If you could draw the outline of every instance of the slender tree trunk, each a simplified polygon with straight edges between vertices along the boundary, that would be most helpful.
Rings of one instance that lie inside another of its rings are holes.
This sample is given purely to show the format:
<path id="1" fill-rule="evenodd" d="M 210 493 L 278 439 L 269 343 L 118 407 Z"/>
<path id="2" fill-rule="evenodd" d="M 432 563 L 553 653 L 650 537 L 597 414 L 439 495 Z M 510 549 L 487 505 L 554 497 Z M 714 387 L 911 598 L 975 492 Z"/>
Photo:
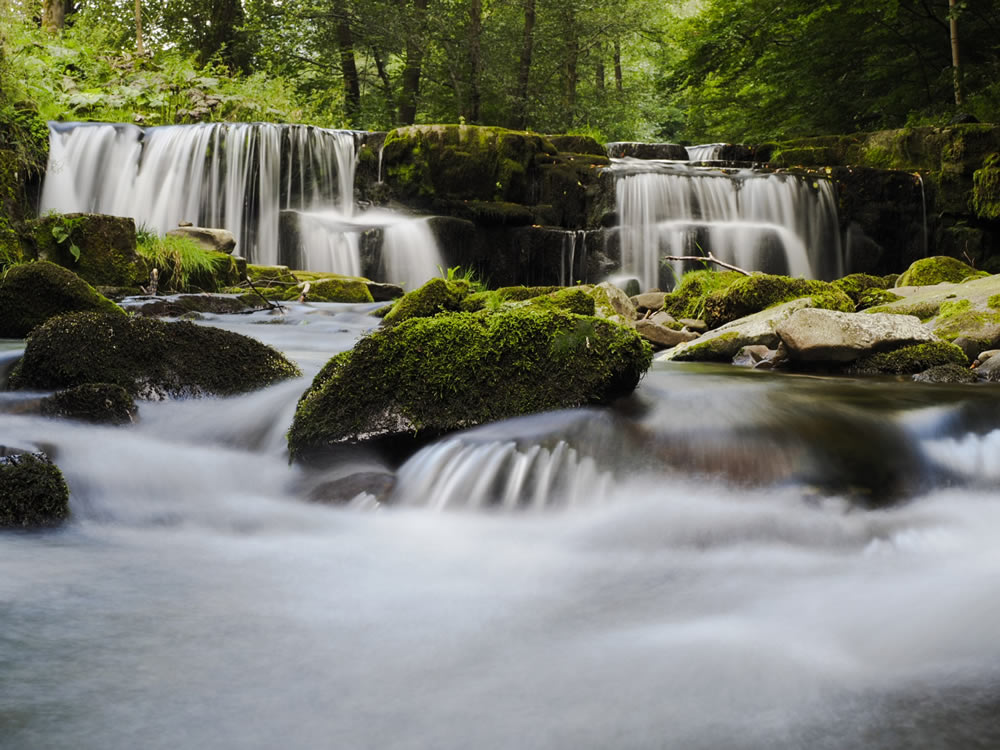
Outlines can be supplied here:
<path id="1" fill-rule="evenodd" d="M 615 88 L 619 93 L 623 91 L 623 77 L 621 61 L 621 51 L 620 42 L 616 40 L 614 43 L 614 48 L 613 57 L 615 81 Z"/>
<path id="2" fill-rule="evenodd" d="M 606 73 L 604 61 L 604 56 L 605 50 L 602 44 L 597 46 L 597 60 L 595 68 L 595 83 L 598 93 L 603 98 L 606 86 Z"/>
<path id="3" fill-rule="evenodd" d="M 569 130 L 575 125 L 577 90 L 578 79 L 579 41 L 574 24 L 567 29 L 570 35 L 567 43 L 564 72 L 564 129 Z"/>
<path id="4" fill-rule="evenodd" d="M 428 0 L 413 0 L 413 16 L 411 20 L 411 30 L 406 42 L 406 55 L 402 77 L 402 87 L 399 111 L 399 122 L 404 125 L 409 125 L 414 123 L 416 115 L 419 96 L 420 82 L 425 39 L 425 23 Z"/>
<path id="5" fill-rule="evenodd" d="M 136 54 L 141 57 L 145 54 L 144 50 L 141 11 L 141 0 L 135 0 L 134 5 L 134 9 L 136 32 Z"/>
<path id="6" fill-rule="evenodd" d="M 516 88 L 514 96 L 514 110 L 513 126 L 518 129 L 523 130 L 527 128 L 528 120 L 528 100 L 530 73 L 532 62 L 534 31 L 536 12 L 536 0 L 524 0 L 524 21 L 521 52 L 519 64 Z"/>
<path id="7" fill-rule="evenodd" d="M 468 121 L 472 123 L 478 123 L 481 115 L 481 93 L 480 82 L 482 62 L 481 55 L 482 13 L 482 0 L 470 0 L 469 9 L 468 59 L 469 71 L 469 94 Z"/>
<path id="8" fill-rule="evenodd" d="M 360 84 L 355 57 L 353 35 L 350 26 L 350 19 L 345 6 L 342 0 L 338 0 L 334 5 L 334 11 L 337 17 L 337 23 L 336 32 L 339 50 L 340 66 L 343 84 L 345 100 L 345 116 L 349 124 L 356 125 L 360 114 L 361 105 Z"/>
<path id="9" fill-rule="evenodd" d="M 42 27 L 47 31 L 51 33 L 58 33 L 64 28 L 65 20 L 65 4 L 64 0 L 43 0 L 42 13 Z"/>
<path id="10" fill-rule="evenodd" d="M 949 0 L 950 39 L 951 43 L 953 74 L 954 95 L 956 107 L 960 108 L 964 106 L 964 100 L 962 76 L 962 69 L 960 65 L 960 52 L 958 30 L 958 15 L 960 11 L 957 5 L 957 0 Z"/>
<path id="11" fill-rule="evenodd" d="M 386 112 L 387 116 L 391 118 L 395 111 L 395 97 L 393 84 L 387 70 L 384 58 L 379 51 L 373 49 L 372 54 L 376 67 L 377 74 L 381 83 L 385 100 Z"/>

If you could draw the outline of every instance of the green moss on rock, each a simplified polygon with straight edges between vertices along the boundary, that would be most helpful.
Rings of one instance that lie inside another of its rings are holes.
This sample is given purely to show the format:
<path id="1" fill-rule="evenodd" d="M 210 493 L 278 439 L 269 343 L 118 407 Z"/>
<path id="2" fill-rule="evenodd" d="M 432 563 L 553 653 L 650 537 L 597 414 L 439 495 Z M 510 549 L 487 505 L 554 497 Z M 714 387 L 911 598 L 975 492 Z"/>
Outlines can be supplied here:
<path id="1" fill-rule="evenodd" d="M 892 287 L 897 277 L 893 276 L 875 276 L 863 273 L 854 273 L 837 280 L 831 283 L 844 291 L 857 305 L 865 294 L 871 291 L 884 290 Z"/>
<path id="2" fill-rule="evenodd" d="M 979 271 L 958 259 L 946 256 L 933 256 L 913 262 L 909 267 L 896 281 L 895 287 L 933 285 L 944 282 L 959 283 L 968 279 L 985 277 L 990 274 Z"/>
<path id="3" fill-rule="evenodd" d="M 491 421 L 552 409 L 604 403 L 632 392 L 651 360 L 652 350 L 634 331 L 593 317 L 524 307 L 492 313 L 462 313 L 411 319 L 367 336 L 352 350 L 330 360 L 301 399 L 288 439 L 293 458 L 304 458 L 334 445 L 378 439 L 429 437 Z"/>
<path id="4" fill-rule="evenodd" d="M 61 471 L 42 453 L 25 453 L 0 457 L 0 528 L 37 528 L 55 526 L 66 520 L 69 515 L 69 491 Z"/>
<path id="5" fill-rule="evenodd" d="M 300 281 L 290 270 L 287 266 L 268 266 L 248 264 L 247 269 L 247 277 L 256 285 L 262 287 L 297 285 Z"/>
<path id="6" fill-rule="evenodd" d="M 36 326 L 59 314 L 77 311 L 103 312 L 124 317 L 122 310 L 112 302 L 98 293 L 77 275 L 60 266 L 44 260 L 12 266 L 0 279 L 0 337 L 23 338 Z"/>
<path id="7" fill-rule="evenodd" d="M 392 310 L 382 318 L 386 325 L 395 325 L 411 318 L 432 316 L 442 312 L 459 312 L 462 301 L 470 292 L 470 285 L 463 281 L 450 281 L 440 278 L 435 278 L 427 282 L 421 287 L 406 294 L 395 303 Z"/>
<path id="8" fill-rule="evenodd" d="M 665 296 L 663 309 L 677 319 L 682 318 L 702 319 L 705 311 L 705 301 L 711 293 L 725 289 L 743 276 L 739 273 L 732 271 L 699 270 L 685 273 L 674 290 Z"/>
<path id="9" fill-rule="evenodd" d="M 974 211 L 979 218 L 990 220 L 1000 219 L 1000 154 L 993 153 L 987 158 L 983 168 L 976 171 L 973 176 L 973 182 L 972 203 Z"/>
<path id="10" fill-rule="evenodd" d="M 227 331 L 186 322 L 165 322 L 157 319 L 95 313 L 73 313 L 54 318 L 35 329 L 28 338 L 24 356 L 10 375 L 10 388 L 49 390 L 70 388 L 89 383 L 115 384 L 139 398 L 160 398 L 169 396 L 228 395 L 251 391 L 300 374 L 298 368 L 277 351 L 251 338 Z"/>
<path id="11" fill-rule="evenodd" d="M 703 319 L 713 328 L 781 303 L 804 297 L 810 297 L 817 308 L 850 312 L 854 312 L 855 304 L 843 290 L 829 282 L 756 273 L 750 276 L 742 276 L 726 287 L 713 292 L 705 298 Z"/>
<path id="12" fill-rule="evenodd" d="M 40 401 L 41 414 L 47 416 L 70 419 L 94 423 L 119 425 L 132 423 L 136 410 L 135 401 L 124 388 L 118 385 L 102 383 L 89 383 L 60 391 Z"/>
<path id="13" fill-rule="evenodd" d="M 352 303 L 368 303 L 374 301 L 366 282 L 360 279 L 352 278 L 344 278 L 340 279 L 328 278 L 309 283 L 310 289 L 307 296 L 307 300 L 321 302 Z"/>
<path id="14" fill-rule="evenodd" d="M 68 268 L 92 285 L 123 286 L 134 286 L 146 281 L 148 274 L 145 264 L 136 251 L 136 229 L 133 219 L 99 214 L 75 214 L 45 216 L 27 223 L 37 259 L 50 261 Z"/>
<path id="15" fill-rule="evenodd" d="M 862 293 L 857 301 L 856 308 L 857 311 L 863 311 L 874 307 L 891 303 L 903 299 L 902 297 L 885 289 L 871 289 Z"/>
<path id="16" fill-rule="evenodd" d="M 904 347 L 888 352 L 878 353 L 863 358 L 852 364 L 849 370 L 850 374 L 861 375 L 896 374 L 911 374 L 921 372 L 931 368 L 950 364 L 964 366 L 968 366 L 969 362 L 965 354 L 959 347 L 944 341 L 938 341 Z"/>

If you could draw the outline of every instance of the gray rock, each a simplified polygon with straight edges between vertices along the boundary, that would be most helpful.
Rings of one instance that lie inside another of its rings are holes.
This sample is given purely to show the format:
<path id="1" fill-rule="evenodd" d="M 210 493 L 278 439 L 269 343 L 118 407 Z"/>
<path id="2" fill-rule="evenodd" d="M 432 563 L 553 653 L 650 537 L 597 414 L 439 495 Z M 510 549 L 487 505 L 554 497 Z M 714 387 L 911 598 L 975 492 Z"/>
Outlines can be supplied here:
<path id="1" fill-rule="evenodd" d="M 403 288 L 396 284 L 367 281 L 367 287 L 372 296 L 373 300 L 377 302 L 393 300 L 403 296 L 404 292 Z"/>
<path id="2" fill-rule="evenodd" d="M 677 321 L 693 332 L 704 333 L 709 330 L 706 322 L 700 319 L 682 318 Z"/>
<path id="3" fill-rule="evenodd" d="M 673 317 L 673 316 L 666 312 L 667 311 L 661 311 L 653 313 L 647 320 L 662 326 L 671 327 L 675 327 L 678 322 Z"/>
<path id="4" fill-rule="evenodd" d="M 594 298 L 595 306 L 595 316 L 600 317 L 618 324 L 633 325 L 636 317 L 636 309 L 629 296 L 622 290 L 610 282 L 602 282 L 589 291 L 588 295 Z"/>
<path id="5" fill-rule="evenodd" d="M 991 356 L 973 370 L 978 380 L 989 382 L 1000 382 L 1000 357 L 995 356 Z"/>
<path id="6" fill-rule="evenodd" d="M 646 292 L 632 297 L 631 300 L 640 313 L 649 310 L 655 312 L 662 309 L 665 301 L 665 293 L 661 292 Z"/>
<path id="7" fill-rule="evenodd" d="M 640 320 L 635 323 L 636 332 L 652 344 L 658 349 L 664 349 L 671 348 L 681 343 L 687 342 L 698 338 L 698 334 L 694 333 L 674 330 L 648 320 Z"/>
<path id="8" fill-rule="evenodd" d="M 1000 349 L 991 349 L 979 353 L 974 362 L 974 366 L 978 366 L 987 361 L 993 357 L 997 354 L 1000 353 Z"/>
<path id="9" fill-rule="evenodd" d="M 230 231 L 223 229 L 189 226 L 183 226 L 167 231 L 168 236 L 185 237 L 194 241 L 207 250 L 227 253 L 232 253 L 236 246 L 234 235 Z"/>
<path id="10" fill-rule="evenodd" d="M 972 383 L 976 381 L 977 377 L 974 371 L 956 364 L 948 364 L 934 367 L 912 376 L 913 381 L 918 382 L 939 384 Z"/>
<path id="11" fill-rule="evenodd" d="M 777 364 L 776 360 L 779 353 L 777 349 L 772 349 L 764 345 L 750 345 L 742 348 L 733 359 L 732 364 L 739 366 L 764 369 L 772 369 Z"/>
<path id="12" fill-rule="evenodd" d="M 889 314 L 849 313 L 818 309 L 800 309 L 776 326 L 776 332 L 787 347 L 791 359 L 816 362 L 849 362 L 870 354 L 940 340 L 914 316 Z"/>

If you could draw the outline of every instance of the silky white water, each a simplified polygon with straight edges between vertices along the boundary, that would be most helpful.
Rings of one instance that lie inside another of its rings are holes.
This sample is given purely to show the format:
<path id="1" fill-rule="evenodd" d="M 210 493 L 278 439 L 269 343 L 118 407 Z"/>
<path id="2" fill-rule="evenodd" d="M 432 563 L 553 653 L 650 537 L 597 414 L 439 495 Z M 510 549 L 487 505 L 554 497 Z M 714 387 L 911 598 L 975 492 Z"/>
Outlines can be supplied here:
<path id="1" fill-rule="evenodd" d="M 372 307 L 291 305 L 287 315 L 208 316 L 207 323 L 250 333 L 291 352 L 308 377 L 239 398 L 144 404 L 137 425 L 122 429 L 91 427 L 11 413 L 0 414 L 0 442 L 44 445 L 63 469 L 72 490 L 73 521 L 61 531 L 0 536 L 0 747 L 88 750 L 274 748 L 831 748 L 996 747 L 1000 737 L 997 709 L 999 603 L 993 593 L 1000 568 L 1000 505 L 996 491 L 1000 417 L 990 392 L 980 389 L 772 376 L 718 367 L 655 366 L 623 408 L 564 411 L 484 426 L 433 442 L 397 470 L 370 453 L 342 459 L 336 470 L 391 471 L 397 487 L 383 503 L 332 508 L 302 499 L 326 472 L 288 466 L 281 438 L 309 375 L 378 321 L 364 313 Z M 833 487 L 859 441 L 887 464 L 904 453 L 904 494 L 883 510 L 865 510 Z"/>

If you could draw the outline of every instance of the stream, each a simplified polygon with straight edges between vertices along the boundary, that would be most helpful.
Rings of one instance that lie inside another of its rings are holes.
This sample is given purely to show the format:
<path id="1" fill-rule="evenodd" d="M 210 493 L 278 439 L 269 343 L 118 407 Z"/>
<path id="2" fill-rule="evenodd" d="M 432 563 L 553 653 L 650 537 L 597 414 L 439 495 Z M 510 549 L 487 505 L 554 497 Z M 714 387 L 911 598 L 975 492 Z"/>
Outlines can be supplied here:
<path id="1" fill-rule="evenodd" d="M 692 749 L 994 748 L 1000 746 L 1000 545 L 1000 406 L 991 388 L 777 375 L 717 366 L 656 363 L 629 400 L 610 409 L 583 409 L 519 418 L 458 433 L 430 444 L 397 468 L 363 452 L 321 472 L 288 465 L 284 440 L 298 397 L 320 366 L 376 324 L 371 305 L 289 305 L 288 314 L 206 316 L 203 322 L 251 335 L 288 353 L 307 376 L 241 397 L 142 404 L 136 425 L 112 429 L 43 419 L 18 408 L 38 394 L 2 394 L 0 444 L 44 446 L 63 471 L 71 489 L 72 522 L 55 532 L 0 534 L 0 743 L 2 750 L 254 750 L 267 748 Z M 397 483 L 385 502 L 363 492 L 344 508 L 303 501 L 310 488 L 330 477 L 362 471 L 392 472 Z"/>

